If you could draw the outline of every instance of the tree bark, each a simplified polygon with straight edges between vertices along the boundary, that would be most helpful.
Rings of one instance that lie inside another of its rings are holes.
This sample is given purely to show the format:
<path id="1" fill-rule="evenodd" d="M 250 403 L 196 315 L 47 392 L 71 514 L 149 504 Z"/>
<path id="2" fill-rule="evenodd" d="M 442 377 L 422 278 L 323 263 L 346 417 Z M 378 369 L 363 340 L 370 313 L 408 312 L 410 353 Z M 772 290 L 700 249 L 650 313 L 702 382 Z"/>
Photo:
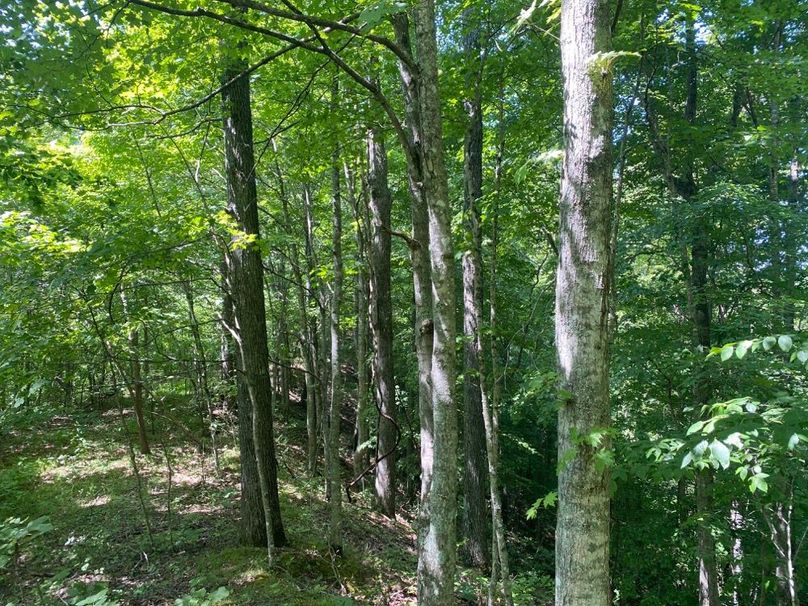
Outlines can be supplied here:
<path id="1" fill-rule="evenodd" d="M 707 367 L 703 359 L 711 348 L 711 304 L 707 293 L 709 256 L 709 236 L 705 216 L 693 216 L 691 239 L 689 294 L 696 350 L 702 361 L 698 362 L 693 390 L 694 402 L 698 410 L 709 403 L 711 391 Z M 696 471 L 695 491 L 696 495 L 696 512 L 700 521 L 698 531 L 699 577 L 699 606 L 719 606 L 719 596 L 715 544 L 709 522 L 713 507 L 712 492 L 713 472 L 705 469 Z M 688 56 L 686 77 L 687 87 L 685 119 L 692 127 L 696 121 L 698 94 L 698 70 L 696 58 L 695 24 L 688 21 L 686 35 L 686 48 Z M 692 158 L 688 155 L 685 162 L 684 177 L 674 180 L 676 191 L 688 203 L 694 203 L 697 191 Z"/>
<path id="2" fill-rule="evenodd" d="M 300 256 L 297 242 L 294 238 L 290 238 L 289 253 L 292 275 L 296 288 L 299 329 L 298 339 L 303 366 L 304 378 L 304 390 L 306 409 L 307 448 L 306 452 L 307 458 L 307 471 L 311 474 L 315 472 L 317 451 L 315 370 L 314 365 L 315 354 L 313 337 L 308 315 L 310 285 L 308 271 L 304 282 L 300 264 Z M 275 170 L 277 178 L 284 225 L 289 234 L 294 233 L 294 225 L 289 206 L 289 197 L 283 173 L 276 157 Z M 277 147 L 273 139 L 273 151 L 277 154 Z"/>
<path id="3" fill-rule="evenodd" d="M 340 317 L 340 307 L 342 296 L 343 274 L 342 248 L 341 193 L 339 154 L 339 147 L 337 143 L 332 154 L 331 180 L 332 194 L 332 264 L 333 278 L 331 288 L 330 313 L 330 343 L 331 347 L 330 364 L 330 395 L 326 447 L 326 458 L 329 506 L 330 512 L 329 537 L 329 546 L 339 554 L 342 549 L 342 502 L 340 446 L 343 388 L 340 349 L 341 338 Z M 338 93 L 338 81 L 335 77 L 333 88 L 333 102 L 336 106 Z"/>
<path id="4" fill-rule="evenodd" d="M 432 312 L 431 268 L 429 258 L 429 224 L 426 193 L 424 188 L 421 116 L 417 76 L 405 62 L 399 61 L 399 70 L 404 103 L 410 161 L 406 164 L 411 198 L 412 236 L 410 250 L 413 273 L 413 289 L 415 317 L 414 331 L 416 356 L 418 365 L 420 461 L 421 472 L 417 529 L 420 561 L 425 532 L 429 518 L 429 499 L 432 482 L 434 458 L 434 423 L 433 418 L 431 372 L 434 332 Z M 397 44 L 412 57 L 409 20 L 406 13 L 397 13 L 392 19 Z"/>
<path id="5" fill-rule="evenodd" d="M 763 511 L 763 516 L 769 528 L 771 543 L 774 549 L 775 561 L 775 567 L 774 571 L 777 585 L 777 590 L 776 594 L 777 606 L 799 606 L 799 597 L 797 591 L 794 548 L 792 534 L 793 492 L 793 484 L 791 480 L 778 478 L 777 481 L 781 489 L 782 497 L 770 505 L 766 505 Z"/>
<path id="6" fill-rule="evenodd" d="M 452 604 L 456 563 L 457 415 L 454 399 L 455 365 L 455 280 L 454 253 L 451 229 L 451 206 L 448 193 L 448 181 L 444 160 L 437 55 L 435 8 L 433 0 L 420 0 L 415 8 L 416 42 L 419 70 L 418 89 L 423 150 L 423 173 L 429 221 L 429 243 L 434 329 L 431 366 L 432 413 L 434 433 L 432 479 L 428 505 L 429 513 L 419 556 L 418 576 L 419 602 L 425 606 L 442 606 Z"/>
<path id="7" fill-rule="evenodd" d="M 497 148 L 494 171 L 495 195 L 492 212 L 491 256 L 490 265 L 489 303 L 489 317 L 491 364 L 491 398 L 486 397 L 486 390 L 481 384 L 482 406 L 488 463 L 492 529 L 491 570 L 488 597 L 488 606 L 494 606 L 496 599 L 498 577 L 502 579 L 503 595 L 506 606 L 513 606 L 513 599 L 510 584 L 509 562 L 503 517 L 503 508 L 500 494 L 498 476 L 500 450 L 498 441 L 499 425 L 499 408 L 501 386 L 497 342 L 497 288 L 499 199 L 502 193 L 501 184 L 505 141 L 503 96 L 502 85 L 498 111 Z"/>
<path id="8" fill-rule="evenodd" d="M 393 328 L 390 261 L 391 257 L 391 223 L 392 199 L 388 188 L 387 155 L 381 128 L 370 126 L 367 135 L 368 182 L 371 229 L 369 251 L 370 283 L 370 325 L 373 348 L 373 381 L 374 393 L 379 412 L 378 435 L 378 460 L 375 477 L 375 492 L 380 512 L 391 518 L 395 518 L 396 468 L 396 447 L 398 439 L 393 367 Z"/>
<path id="9" fill-rule="evenodd" d="M 260 237 L 255 171 L 249 76 L 239 77 L 223 91 L 225 162 L 228 210 L 240 233 L 233 238 L 227 252 L 227 275 L 234 306 L 232 334 L 236 345 L 239 389 L 239 433 L 242 444 L 242 514 L 246 540 L 253 545 L 267 544 L 270 560 L 272 548 L 284 545 L 286 541 L 279 504 L 273 421 L 272 400 L 261 254 L 255 241 Z M 225 69 L 224 80 L 229 82 L 244 70 L 244 61 L 230 61 Z M 261 533 L 261 520 L 265 529 Z"/>
<path id="10" fill-rule="evenodd" d="M 610 507 L 608 466 L 598 461 L 599 454 L 610 447 L 606 431 L 610 424 L 609 381 L 609 315 L 612 164 L 611 157 L 612 92 L 610 68 L 598 60 L 599 54 L 610 51 L 609 1 L 605 0 L 563 0 L 561 11 L 561 52 L 564 87 L 564 129 L 565 151 L 561 188 L 556 295 L 556 346 L 560 380 L 558 426 L 559 469 L 555 606 L 608 606 L 611 602 L 609 567 Z"/>
<path id="11" fill-rule="evenodd" d="M 346 177 L 349 195 L 353 206 L 358 265 L 356 273 L 355 300 L 357 319 L 355 334 L 355 342 L 357 373 L 357 400 L 355 429 L 356 443 L 353 460 L 354 473 L 357 477 L 364 472 L 369 463 L 369 453 L 367 445 L 369 438 L 368 420 L 369 382 L 367 353 L 368 337 L 368 305 L 369 293 L 367 237 L 369 230 L 367 226 L 367 213 L 364 207 L 366 189 L 363 184 L 360 197 L 355 194 L 354 175 L 346 166 Z"/>
<path id="12" fill-rule="evenodd" d="M 488 487 L 488 467 L 481 387 L 484 368 L 482 352 L 483 300 L 482 289 L 483 271 L 479 200 L 482 196 L 483 161 L 483 139 L 482 107 L 479 87 L 481 75 L 479 33 L 475 26 L 469 24 L 470 29 L 464 40 L 467 68 L 466 87 L 467 97 L 464 102 L 468 120 L 465 133 L 463 173 L 465 249 L 462 254 L 464 359 L 463 382 L 463 501 L 462 530 L 464 559 L 472 565 L 481 568 L 488 567 L 490 537 L 486 495 Z M 465 16 L 472 14 L 467 10 Z"/>

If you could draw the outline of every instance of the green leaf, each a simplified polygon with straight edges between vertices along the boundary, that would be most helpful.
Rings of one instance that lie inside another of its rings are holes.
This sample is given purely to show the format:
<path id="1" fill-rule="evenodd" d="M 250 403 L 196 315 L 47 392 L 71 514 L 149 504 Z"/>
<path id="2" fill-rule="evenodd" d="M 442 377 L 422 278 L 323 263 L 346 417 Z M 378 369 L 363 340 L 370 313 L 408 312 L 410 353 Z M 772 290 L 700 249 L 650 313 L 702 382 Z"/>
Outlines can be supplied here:
<path id="1" fill-rule="evenodd" d="M 87 597 L 75 603 L 75 606 L 99 606 L 111 603 L 107 599 L 108 588 L 104 588 L 98 592 Z"/>
<path id="2" fill-rule="evenodd" d="M 758 491 L 766 493 L 768 489 L 768 485 L 765 479 L 768 477 L 768 474 L 762 473 L 758 473 L 750 478 L 750 492 L 754 493 L 754 492 Z"/>
<path id="3" fill-rule="evenodd" d="M 770 351 L 778 341 L 772 336 L 767 336 L 762 340 L 762 345 L 765 351 Z"/>
<path id="4" fill-rule="evenodd" d="M 721 352 L 720 356 L 722 362 L 727 360 L 732 357 L 735 349 L 733 345 L 726 345 L 721 348 Z"/>
<path id="5" fill-rule="evenodd" d="M 691 452 L 687 452 L 689 453 L 686 453 L 682 461 L 681 468 L 683 469 L 687 467 L 693 460 L 693 453 Z"/>
<path id="6" fill-rule="evenodd" d="M 219 602 L 223 600 L 229 596 L 230 592 L 228 588 L 224 586 L 220 586 L 210 594 L 208 600 L 211 605 Z"/>
<path id="7" fill-rule="evenodd" d="M 727 469 L 730 464 L 730 451 L 725 444 L 715 439 L 710 446 L 710 450 L 714 459 L 720 464 L 722 468 Z"/>
<path id="8" fill-rule="evenodd" d="M 738 359 L 742 359 L 750 348 L 753 342 L 750 340 L 746 340 L 741 342 L 736 346 L 735 350 L 735 354 Z"/>
<path id="9" fill-rule="evenodd" d="M 688 428 L 686 435 L 690 435 L 697 432 L 701 430 L 705 423 L 705 421 L 698 421 L 694 423 Z"/>
<path id="10" fill-rule="evenodd" d="M 777 340 L 778 345 L 783 352 L 788 352 L 791 348 L 793 344 L 792 338 L 788 335 L 781 335 Z"/>

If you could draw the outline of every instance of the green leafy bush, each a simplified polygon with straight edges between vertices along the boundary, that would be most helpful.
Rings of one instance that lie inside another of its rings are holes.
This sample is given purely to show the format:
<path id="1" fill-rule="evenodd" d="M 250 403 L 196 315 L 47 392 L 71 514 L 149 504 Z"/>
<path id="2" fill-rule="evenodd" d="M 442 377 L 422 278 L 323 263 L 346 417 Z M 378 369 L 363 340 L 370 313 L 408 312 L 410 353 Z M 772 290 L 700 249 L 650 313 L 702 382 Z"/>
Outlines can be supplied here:
<path id="1" fill-rule="evenodd" d="M 54 526 L 50 524 L 48 516 L 42 516 L 30 521 L 26 518 L 7 518 L 0 526 L 0 570 L 5 569 L 11 563 L 16 562 L 21 549 L 25 544 L 42 535 L 52 530 Z"/>

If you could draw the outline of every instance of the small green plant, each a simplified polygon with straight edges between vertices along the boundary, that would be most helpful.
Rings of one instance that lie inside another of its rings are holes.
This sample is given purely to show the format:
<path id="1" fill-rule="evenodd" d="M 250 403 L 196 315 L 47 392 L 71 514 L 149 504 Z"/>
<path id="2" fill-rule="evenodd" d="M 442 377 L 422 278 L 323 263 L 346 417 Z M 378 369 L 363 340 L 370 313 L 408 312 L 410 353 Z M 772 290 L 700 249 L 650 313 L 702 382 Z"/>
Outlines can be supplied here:
<path id="1" fill-rule="evenodd" d="M 71 606 L 119 606 L 118 602 L 110 599 L 108 595 L 109 589 L 105 586 L 101 585 L 96 585 L 93 589 L 98 589 L 99 586 L 102 587 L 97 591 L 95 591 L 89 595 L 82 597 L 74 596 L 70 601 Z"/>
<path id="2" fill-rule="evenodd" d="M 42 535 L 52 530 L 54 526 L 50 524 L 48 516 L 42 516 L 30 521 L 26 518 L 7 518 L 0 526 L 0 571 L 17 561 L 21 549 L 25 544 Z"/>
<path id="3" fill-rule="evenodd" d="M 212 606 L 219 603 L 225 599 L 230 595 L 230 591 L 225 586 L 221 586 L 211 592 L 204 588 L 198 588 L 187 594 L 178 598 L 174 602 L 174 606 Z"/>

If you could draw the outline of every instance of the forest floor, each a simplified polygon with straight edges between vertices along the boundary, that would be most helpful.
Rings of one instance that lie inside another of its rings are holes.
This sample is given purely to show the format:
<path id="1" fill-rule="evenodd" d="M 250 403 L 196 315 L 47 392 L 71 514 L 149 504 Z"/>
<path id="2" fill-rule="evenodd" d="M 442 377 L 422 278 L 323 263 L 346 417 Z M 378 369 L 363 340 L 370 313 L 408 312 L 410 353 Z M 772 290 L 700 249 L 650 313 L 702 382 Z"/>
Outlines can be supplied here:
<path id="1" fill-rule="evenodd" d="M 0 446 L 0 553 L 10 517 L 32 520 L 45 515 L 53 528 L 40 535 L 22 538 L 10 564 L 0 570 L 0 604 L 19 606 L 60 604 L 70 606 L 157 605 L 192 606 L 289 605 L 314 606 L 363 604 L 396 606 L 414 603 L 416 559 L 413 528 L 405 518 L 391 521 L 373 512 L 362 494 L 345 505 L 345 551 L 340 557 L 333 557 L 326 544 L 327 512 L 321 479 L 310 479 L 304 471 L 304 434 L 299 421 L 277 427 L 282 511 L 290 546 L 278 551 L 273 568 L 268 570 L 265 550 L 238 545 L 239 490 L 238 453 L 232 436 L 226 436 L 220 453 L 221 473 L 217 475 L 211 453 L 202 455 L 184 430 L 159 430 L 166 437 L 152 441 L 153 455 L 136 455 L 139 474 L 134 474 L 119 411 L 115 406 L 105 411 L 64 412 L 63 416 L 35 418 L 36 412 L 27 412 L 24 419 L 5 419 Z M 484 591 L 484 579 L 471 571 L 461 573 L 457 592 L 473 604 Z M 131 418 L 125 418 L 130 437 L 135 435 Z"/>
<path id="2" fill-rule="evenodd" d="M 122 436 L 119 411 L 115 407 L 104 412 L 76 413 L 37 421 L 28 415 L 23 425 L 3 428 L 0 444 L 0 523 L 12 517 L 34 519 L 46 515 L 53 528 L 40 536 L 22 538 L 12 562 L 0 570 L 0 604 L 90 606 L 172 604 L 183 606 L 267 604 L 307 605 L 414 604 L 416 559 L 412 527 L 403 519 L 392 521 L 374 513 L 361 496 L 345 506 L 345 550 L 341 557 L 333 557 L 325 542 L 327 515 L 321 480 L 308 478 L 304 471 L 305 455 L 297 445 L 280 440 L 278 446 L 282 509 L 290 546 L 278 552 L 275 565 L 269 571 L 264 550 L 238 546 L 239 487 L 238 452 L 230 436 L 220 453 L 222 472 L 217 475 L 211 454 L 203 456 L 190 441 L 183 443 L 183 431 L 152 444 L 153 455 L 136 457 L 139 473 L 133 473 L 126 437 Z M 286 438 L 296 432 L 281 426 L 277 434 Z M 140 496 L 148 513 L 148 529 Z"/>

